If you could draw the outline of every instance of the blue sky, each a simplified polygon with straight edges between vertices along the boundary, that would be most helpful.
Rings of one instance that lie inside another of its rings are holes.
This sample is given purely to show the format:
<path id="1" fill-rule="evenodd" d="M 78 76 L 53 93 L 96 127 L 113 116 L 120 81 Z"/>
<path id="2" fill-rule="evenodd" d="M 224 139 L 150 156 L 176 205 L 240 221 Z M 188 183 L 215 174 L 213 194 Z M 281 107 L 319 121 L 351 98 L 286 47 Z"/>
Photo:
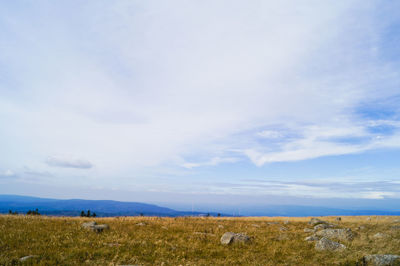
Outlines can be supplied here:
<path id="1" fill-rule="evenodd" d="M 104 198 L 121 200 L 204 204 L 213 199 L 219 202 L 260 202 L 289 196 L 295 204 L 307 203 L 311 199 L 373 200 L 377 202 L 400 200 L 400 3 L 393 1 L 306 1 L 300 4 L 290 1 L 40 1 L 6 1 L 0 8 L 0 193 L 63 198 Z"/>

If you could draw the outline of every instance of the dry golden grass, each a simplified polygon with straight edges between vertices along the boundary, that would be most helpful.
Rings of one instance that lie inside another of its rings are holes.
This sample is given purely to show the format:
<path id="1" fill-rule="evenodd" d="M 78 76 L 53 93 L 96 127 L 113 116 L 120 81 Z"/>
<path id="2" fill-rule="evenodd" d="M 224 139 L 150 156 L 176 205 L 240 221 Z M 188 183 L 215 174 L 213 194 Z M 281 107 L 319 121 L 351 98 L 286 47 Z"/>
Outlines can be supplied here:
<path id="1" fill-rule="evenodd" d="M 353 242 L 342 242 L 349 248 L 340 252 L 319 252 L 314 249 L 314 242 L 308 242 L 303 239 L 310 234 L 303 231 L 304 228 L 311 228 L 307 223 L 310 218 L 257 217 L 235 218 L 188 218 L 129 217 L 103 218 L 37 217 L 0 215 L 0 265 L 9 265 L 20 264 L 19 258 L 29 255 L 37 255 L 24 263 L 46 265 L 153 265 L 354 265 L 365 254 L 400 254 L 400 230 L 392 230 L 391 228 L 398 217 L 372 216 L 370 220 L 363 216 L 355 217 L 343 217 L 341 222 L 334 221 L 334 217 L 323 217 L 324 220 L 339 224 L 343 228 L 350 228 L 357 233 Z M 251 244 L 223 246 L 219 241 L 223 233 L 228 231 L 237 232 L 244 232 L 253 238 Z M 81 228 L 81 223 L 92 220 L 110 225 L 110 229 L 99 234 Z M 372 236 L 379 232 L 389 235 L 385 239 L 376 239 Z M 279 231 L 282 226 L 287 227 L 288 231 Z M 289 224 L 283 225 L 283 220 L 290 220 Z M 355 230 L 360 226 L 365 226 L 363 230 Z M 143 226 L 135 225 L 141 222 L 147 224 Z M 268 222 L 279 222 L 279 224 L 268 224 Z"/>

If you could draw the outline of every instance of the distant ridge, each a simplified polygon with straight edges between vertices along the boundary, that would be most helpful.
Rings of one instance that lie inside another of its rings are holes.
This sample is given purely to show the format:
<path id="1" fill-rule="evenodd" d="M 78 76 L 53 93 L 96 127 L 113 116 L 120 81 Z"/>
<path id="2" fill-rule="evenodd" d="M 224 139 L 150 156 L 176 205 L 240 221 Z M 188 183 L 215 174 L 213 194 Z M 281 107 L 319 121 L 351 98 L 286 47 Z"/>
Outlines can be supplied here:
<path id="1" fill-rule="evenodd" d="M 135 202 L 124 202 L 109 200 L 93 200 L 71 199 L 66 200 L 58 199 L 40 198 L 27 196 L 9 195 L 0 195 L 0 213 L 8 213 L 9 210 L 16 211 L 20 213 L 25 213 L 29 210 L 35 209 L 37 208 L 41 214 L 61 216 L 79 216 L 82 210 L 85 211 L 89 210 L 96 213 L 97 216 L 101 217 L 124 216 L 137 216 L 142 214 L 146 216 L 160 216 L 171 217 L 193 215 L 207 215 L 207 213 L 197 212 L 190 212 L 178 211 L 168 208 L 150 204 Z M 217 213 L 208 213 L 216 217 Z"/>
<path id="2" fill-rule="evenodd" d="M 102 217 L 127 216 L 137 216 L 142 214 L 146 216 L 174 217 L 181 216 L 205 216 L 209 214 L 211 216 L 217 216 L 218 212 L 202 212 L 180 211 L 152 204 L 136 202 L 125 202 L 110 200 L 93 200 L 71 199 L 66 200 L 13 195 L 0 195 L 0 213 L 8 213 L 9 210 L 16 211 L 23 214 L 30 210 L 39 209 L 40 214 L 59 216 L 79 216 L 82 210 L 87 211 L 95 212 L 97 216 Z M 350 216 L 365 215 L 392 215 L 396 216 L 400 215 L 400 211 L 376 210 L 353 210 L 313 206 L 279 205 L 265 205 L 267 206 L 250 207 L 243 209 L 240 216 L 282 216 L 293 217 L 316 216 L 329 216 L 346 215 Z M 235 216 L 225 214 L 230 212 L 222 209 L 221 216 Z"/>

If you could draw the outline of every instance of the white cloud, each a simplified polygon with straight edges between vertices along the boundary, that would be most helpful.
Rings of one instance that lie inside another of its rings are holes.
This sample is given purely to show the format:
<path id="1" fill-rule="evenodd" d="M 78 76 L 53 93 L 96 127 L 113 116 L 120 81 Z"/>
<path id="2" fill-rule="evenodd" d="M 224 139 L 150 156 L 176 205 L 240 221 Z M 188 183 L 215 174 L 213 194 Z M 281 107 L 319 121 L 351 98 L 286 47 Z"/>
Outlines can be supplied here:
<path id="1" fill-rule="evenodd" d="M 183 163 L 182 166 L 189 169 L 197 167 L 208 166 L 214 166 L 223 163 L 234 163 L 240 160 L 237 158 L 230 157 L 224 158 L 219 157 L 215 157 L 211 159 L 211 160 L 203 162 L 194 162 L 196 163 L 187 162 Z"/>

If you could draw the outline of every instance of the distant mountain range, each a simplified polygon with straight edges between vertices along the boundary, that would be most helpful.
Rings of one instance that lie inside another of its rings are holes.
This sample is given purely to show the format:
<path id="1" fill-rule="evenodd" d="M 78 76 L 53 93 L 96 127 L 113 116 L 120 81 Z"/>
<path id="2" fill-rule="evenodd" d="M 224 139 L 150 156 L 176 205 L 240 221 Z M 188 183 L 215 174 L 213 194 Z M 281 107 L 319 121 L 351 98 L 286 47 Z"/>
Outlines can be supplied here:
<path id="1" fill-rule="evenodd" d="M 13 195 L 0 195 L 0 213 L 7 213 L 11 210 L 23 214 L 30 210 L 38 209 L 40 213 L 45 215 L 66 216 L 79 216 L 81 212 L 89 210 L 93 213 L 100 217 L 127 216 L 136 216 L 140 215 L 151 216 L 171 217 L 182 216 L 207 216 L 205 215 L 217 216 L 218 212 L 201 212 L 179 211 L 173 209 L 150 204 L 134 202 L 124 202 L 109 200 L 91 200 L 73 199 L 65 200 Z M 324 207 L 312 206 L 280 205 L 269 205 L 267 206 L 249 207 L 241 210 L 241 216 L 286 216 L 290 217 L 309 216 L 346 215 L 400 215 L 400 211 L 372 210 L 350 210 Z M 228 215 L 229 211 L 225 210 L 223 214 L 221 211 L 221 216 L 234 216 Z"/>
<path id="2" fill-rule="evenodd" d="M 12 212 L 25 213 L 30 210 L 38 209 L 40 213 L 45 215 L 66 216 L 79 216 L 82 211 L 90 210 L 92 213 L 95 212 L 97 216 L 101 217 L 124 216 L 136 216 L 140 215 L 151 216 L 161 216 L 170 217 L 194 215 L 199 216 L 206 216 L 208 213 L 177 211 L 172 209 L 150 204 L 134 202 L 124 202 L 109 200 L 92 200 L 72 199 L 66 200 L 31 197 L 26 196 L 8 195 L 0 195 L 0 213 L 8 213 L 10 209 Z M 217 213 L 209 213 L 212 216 L 217 216 Z"/>

